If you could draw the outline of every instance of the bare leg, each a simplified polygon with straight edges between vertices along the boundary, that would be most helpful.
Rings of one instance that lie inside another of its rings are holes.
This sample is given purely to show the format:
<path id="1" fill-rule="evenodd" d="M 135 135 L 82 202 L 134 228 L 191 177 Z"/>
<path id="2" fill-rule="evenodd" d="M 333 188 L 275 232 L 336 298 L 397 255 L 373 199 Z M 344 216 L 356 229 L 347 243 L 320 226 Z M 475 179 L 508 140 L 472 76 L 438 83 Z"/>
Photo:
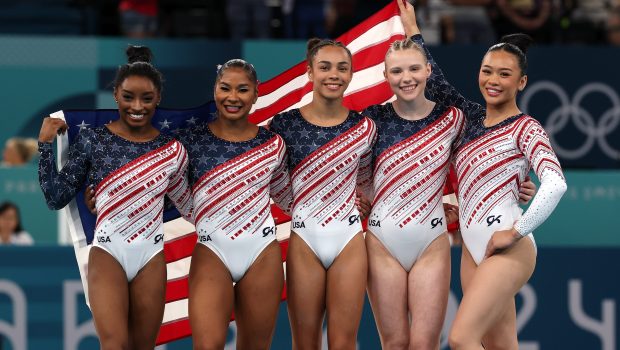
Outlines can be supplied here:
<path id="1" fill-rule="evenodd" d="M 126 350 L 130 349 L 128 326 L 129 298 L 128 285 L 126 273 L 116 259 L 107 252 L 97 247 L 93 247 L 90 251 L 87 277 L 89 298 L 95 326 L 102 350 Z"/>
<path id="2" fill-rule="evenodd" d="M 284 280 L 281 252 L 278 244 L 275 240 L 267 247 L 262 252 L 244 276 L 235 286 L 235 313 L 238 332 L 236 348 L 240 350 L 253 349 L 269 349 L 270 347 L 277 317 L 278 309 L 281 298 Z"/>
<path id="3" fill-rule="evenodd" d="M 327 271 L 326 300 L 329 350 L 349 349 L 356 349 L 357 334 L 362 312 L 368 272 L 368 266 L 366 249 L 363 235 L 360 231 L 340 253 Z"/>
<path id="4" fill-rule="evenodd" d="M 155 346 L 156 340 L 163 317 L 165 301 L 166 277 L 166 265 L 163 251 L 152 258 L 138 273 L 134 279 L 130 282 L 129 287 L 130 310 L 129 315 L 129 327 L 131 338 L 132 349 L 139 350 L 152 350 Z"/>
<path id="5" fill-rule="evenodd" d="M 409 349 L 439 349 L 440 336 L 446 312 L 450 281 L 450 246 L 448 236 L 444 233 L 433 241 L 422 254 L 409 273 L 408 295 L 412 321 L 410 332 Z"/>
<path id="6" fill-rule="evenodd" d="M 452 350 L 471 349 L 483 350 L 482 339 L 504 316 L 509 305 L 514 302 L 514 296 L 530 277 L 533 272 L 535 264 L 535 250 L 531 240 L 526 238 L 519 241 L 507 251 L 493 256 L 483 261 L 477 268 L 469 281 L 450 333 L 450 342 Z"/>
<path id="7" fill-rule="evenodd" d="M 233 309 L 233 301 L 234 295 L 232 278 L 227 268 L 217 255 L 203 244 L 196 244 L 192 257 L 189 278 L 189 316 L 194 347 L 195 350 L 212 349 L 224 349 L 228 327 Z"/>
<path id="8" fill-rule="evenodd" d="M 287 303 L 293 341 L 293 349 L 301 350 L 308 349 L 319 350 L 321 345 L 322 326 L 325 310 L 325 298 L 326 272 L 323 266 L 314 253 L 296 233 L 292 232 L 290 236 L 286 267 Z"/>
<path id="9" fill-rule="evenodd" d="M 516 327 L 516 310 L 514 298 L 507 304 L 503 313 L 499 321 L 494 325 L 491 328 L 483 338 L 482 341 L 485 349 L 489 350 L 518 349 L 518 343 Z"/>
<path id="10" fill-rule="evenodd" d="M 409 321 L 407 295 L 407 273 L 397 260 L 393 257 L 376 237 L 369 230 L 366 234 L 366 245 L 368 257 L 368 284 L 367 289 L 375 320 L 380 337 L 382 349 L 388 350 L 395 349 L 407 349 L 409 345 Z"/>

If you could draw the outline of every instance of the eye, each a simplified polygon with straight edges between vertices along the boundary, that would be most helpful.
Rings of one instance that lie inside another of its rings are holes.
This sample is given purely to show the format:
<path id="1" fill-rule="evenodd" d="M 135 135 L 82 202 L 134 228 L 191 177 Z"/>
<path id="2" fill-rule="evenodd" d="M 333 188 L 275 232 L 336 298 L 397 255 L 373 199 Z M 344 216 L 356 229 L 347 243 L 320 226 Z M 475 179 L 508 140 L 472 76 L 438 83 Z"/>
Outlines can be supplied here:
<path id="1" fill-rule="evenodd" d="M 343 66 L 339 68 L 339 71 L 342 72 L 348 72 L 349 70 L 349 68 L 345 66 Z"/>
<path id="2" fill-rule="evenodd" d="M 402 73 L 402 69 L 398 68 L 394 68 L 390 70 L 390 73 L 394 74 L 398 74 Z"/>
<path id="3" fill-rule="evenodd" d="M 153 100 L 153 98 L 151 97 L 145 97 L 144 100 L 145 103 L 151 103 Z"/>
<path id="4" fill-rule="evenodd" d="M 134 97 L 132 95 L 124 94 L 123 93 L 122 97 L 124 100 L 129 101 Z"/>
<path id="5" fill-rule="evenodd" d="M 483 69 L 482 72 L 483 74 L 487 75 L 491 74 L 491 71 L 488 69 Z"/>
<path id="6" fill-rule="evenodd" d="M 249 89 L 244 87 L 245 88 L 240 88 L 239 91 L 244 93 L 249 91 Z"/>
<path id="7" fill-rule="evenodd" d="M 511 74 L 507 72 L 501 72 L 500 75 L 502 77 L 507 77 L 511 76 Z"/>
<path id="8" fill-rule="evenodd" d="M 226 92 L 230 90 L 227 86 L 220 86 L 220 90 L 225 91 L 226 91 Z"/>
<path id="9" fill-rule="evenodd" d="M 324 65 L 323 66 L 319 66 L 319 70 L 324 71 L 328 71 L 329 69 L 329 67 Z"/>

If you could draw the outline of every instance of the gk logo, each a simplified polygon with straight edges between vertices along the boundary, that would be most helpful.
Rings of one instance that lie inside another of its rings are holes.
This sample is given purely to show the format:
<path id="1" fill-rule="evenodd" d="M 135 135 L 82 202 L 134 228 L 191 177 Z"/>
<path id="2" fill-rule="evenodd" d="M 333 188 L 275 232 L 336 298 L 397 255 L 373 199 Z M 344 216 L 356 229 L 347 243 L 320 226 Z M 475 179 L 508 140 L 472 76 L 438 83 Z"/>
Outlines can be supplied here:
<path id="1" fill-rule="evenodd" d="M 162 241 L 163 241 L 163 234 L 159 234 L 155 236 L 155 243 L 153 244 L 157 244 Z"/>
<path id="2" fill-rule="evenodd" d="M 266 237 L 271 234 L 275 234 L 275 227 L 265 227 L 263 230 L 262 235 L 263 233 L 263 237 Z"/>
<path id="3" fill-rule="evenodd" d="M 502 215 L 498 215 L 497 217 L 493 215 L 492 215 L 488 217 L 487 217 L 486 221 L 487 221 L 488 226 L 491 226 L 493 223 L 498 222 L 496 223 L 501 223 L 500 219 Z"/>
<path id="4" fill-rule="evenodd" d="M 361 222 L 360 221 L 360 216 L 358 215 L 354 215 L 349 217 L 349 225 L 353 225 L 353 224 Z"/>
<path id="5" fill-rule="evenodd" d="M 434 228 L 438 226 L 439 225 L 443 226 L 443 218 L 434 218 L 431 222 L 432 228 Z"/>

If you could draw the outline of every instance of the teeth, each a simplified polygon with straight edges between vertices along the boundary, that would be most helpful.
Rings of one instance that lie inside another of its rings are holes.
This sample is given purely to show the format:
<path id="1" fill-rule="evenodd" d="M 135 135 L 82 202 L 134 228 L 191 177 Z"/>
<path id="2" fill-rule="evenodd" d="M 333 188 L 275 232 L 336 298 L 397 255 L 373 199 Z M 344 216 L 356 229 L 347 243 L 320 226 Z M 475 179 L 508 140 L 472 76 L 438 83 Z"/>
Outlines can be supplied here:
<path id="1" fill-rule="evenodd" d="M 335 89 L 339 88 L 339 85 L 335 84 L 326 84 L 327 87 L 331 89 Z"/>
<path id="2" fill-rule="evenodd" d="M 405 86 L 407 87 L 402 87 L 401 90 L 406 91 L 410 91 L 414 90 L 416 86 Z"/>
<path id="3" fill-rule="evenodd" d="M 144 114 L 129 114 L 130 118 L 131 118 L 135 120 L 140 120 L 144 118 Z"/>
<path id="4" fill-rule="evenodd" d="M 226 106 L 225 109 L 230 112 L 238 112 L 241 108 L 242 107 L 234 106 Z"/>

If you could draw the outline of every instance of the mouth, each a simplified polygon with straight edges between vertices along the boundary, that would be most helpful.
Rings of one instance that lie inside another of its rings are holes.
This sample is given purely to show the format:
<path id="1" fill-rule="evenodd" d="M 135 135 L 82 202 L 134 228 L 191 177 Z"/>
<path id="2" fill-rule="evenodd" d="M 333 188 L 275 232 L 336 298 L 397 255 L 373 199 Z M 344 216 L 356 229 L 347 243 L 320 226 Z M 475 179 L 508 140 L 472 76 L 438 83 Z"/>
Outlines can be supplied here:
<path id="1" fill-rule="evenodd" d="M 487 95 L 489 95 L 491 97 L 496 97 L 500 95 L 502 91 L 500 90 L 495 89 L 491 88 L 486 88 Z"/>
<path id="2" fill-rule="evenodd" d="M 340 89 L 342 85 L 343 84 L 330 83 L 324 84 L 324 86 L 329 90 L 336 91 Z"/>
<path id="3" fill-rule="evenodd" d="M 140 121 L 144 119 L 146 115 L 144 114 L 135 114 L 131 113 L 129 114 L 128 114 L 131 120 L 138 121 Z"/>
<path id="4" fill-rule="evenodd" d="M 225 105 L 224 108 L 226 112 L 231 113 L 237 113 L 241 110 L 241 106 L 235 106 Z"/>
<path id="5" fill-rule="evenodd" d="M 401 86 L 400 89 L 401 91 L 405 92 L 409 92 L 413 91 L 417 88 L 418 84 L 414 84 L 414 85 Z"/>

